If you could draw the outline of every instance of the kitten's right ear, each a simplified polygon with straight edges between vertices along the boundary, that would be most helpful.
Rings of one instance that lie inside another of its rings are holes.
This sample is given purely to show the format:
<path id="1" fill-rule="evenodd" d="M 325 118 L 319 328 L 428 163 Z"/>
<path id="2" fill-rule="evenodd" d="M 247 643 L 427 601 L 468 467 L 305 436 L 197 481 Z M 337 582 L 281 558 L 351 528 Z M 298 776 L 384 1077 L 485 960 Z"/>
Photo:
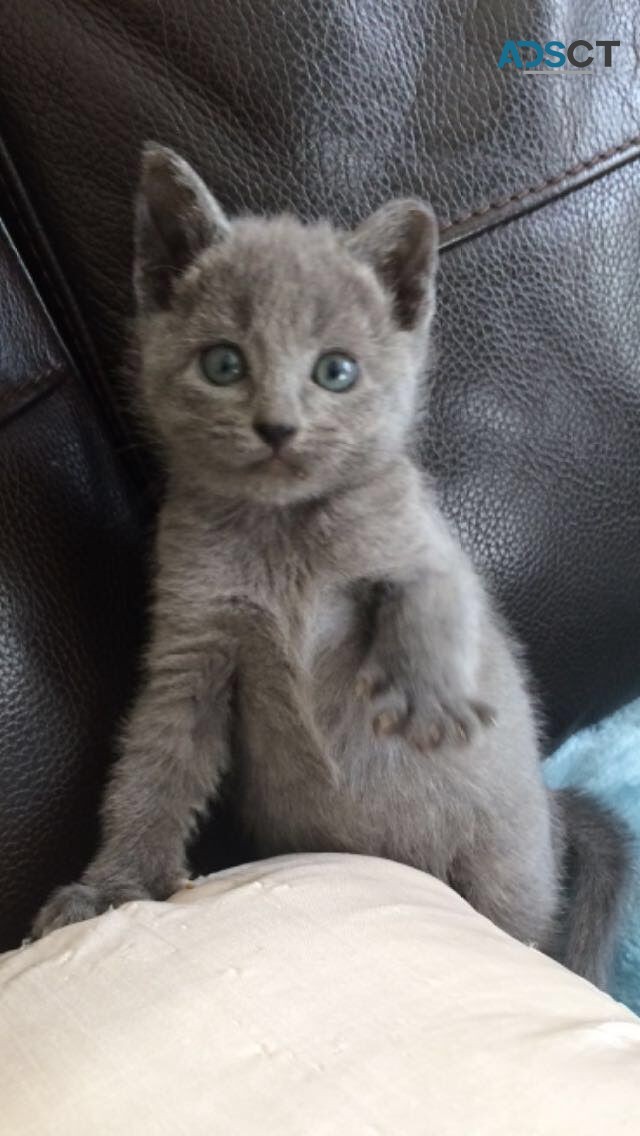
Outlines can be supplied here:
<path id="1" fill-rule="evenodd" d="M 347 236 L 347 244 L 353 253 L 370 264 L 393 297 L 395 317 L 400 327 L 408 331 L 418 327 L 433 310 L 433 285 L 436 268 L 438 244 L 438 225 L 431 207 L 419 199 L 399 199 L 382 206 Z"/>
<path id="2" fill-rule="evenodd" d="M 170 149 L 153 143 L 146 143 L 143 153 L 141 178 L 136 202 L 134 283 L 138 304 L 142 310 L 158 310 L 169 306 L 175 280 L 186 270 L 200 252 L 223 239 L 229 231 L 229 222 L 216 200 L 204 183 L 187 162 Z"/>

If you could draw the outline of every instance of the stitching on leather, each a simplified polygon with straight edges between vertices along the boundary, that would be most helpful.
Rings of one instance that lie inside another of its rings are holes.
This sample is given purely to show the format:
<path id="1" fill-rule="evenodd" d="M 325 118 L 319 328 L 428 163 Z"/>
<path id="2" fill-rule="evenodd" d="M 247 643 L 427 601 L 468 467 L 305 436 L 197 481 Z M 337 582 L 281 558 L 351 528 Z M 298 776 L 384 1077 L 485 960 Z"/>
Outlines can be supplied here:
<path id="1" fill-rule="evenodd" d="M 57 376 L 62 377 L 68 369 L 66 365 L 62 363 L 56 363 L 43 368 L 35 376 L 31 381 L 32 387 L 41 387 L 43 383 Z"/>
<path id="2" fill-rule="evenodd" d="M 68 377 L 70 368 L 63 364 L 55 364 L 41 370 L 26 384 L 7 393 L 4 398 L 0 390 L 0 428 L 17 416 L 51 394 L 55 392 Z"/>
<path id="3" fill-rule="evenodd" d="M 594 155 L 590 158 L 577 163 L 556 175 L 552 175 L 543 181 L 534 185 L 469 211 L 451 219 L 440 223 L 440 231 L 445 231 L 456 225 L 461 224 L 476 217 L 481 217 L 503 208 L 508 204 L 518 202 L 530 196 L 535 196 L 552 186 L 560 184 L 565 180 L 587 170 L 617 154 L 621 154 L 635 146 L 640 145 L 640 134 L 636 134 L 617 145 L 609 148 Z"/>
<path id="4" fill-rule="evenodd" d="M 46 383 L 55 376 L 64 374 L 67 368 L 63 363 L 56 363 L 42 368 L 36 371 L 34 375 L 25 383 L 14 389 L 17 398 L 22 391 L 29 389 L 39 389 Z M 3 392 L 0 386 L 0 400 L 3 396 Z"/>

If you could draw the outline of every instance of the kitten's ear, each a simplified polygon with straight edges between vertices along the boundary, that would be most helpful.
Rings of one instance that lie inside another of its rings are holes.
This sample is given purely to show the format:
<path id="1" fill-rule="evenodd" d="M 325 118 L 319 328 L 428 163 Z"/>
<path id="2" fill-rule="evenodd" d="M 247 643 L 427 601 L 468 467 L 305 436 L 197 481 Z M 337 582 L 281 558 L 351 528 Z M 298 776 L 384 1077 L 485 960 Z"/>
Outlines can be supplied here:
<path id="1" fill-rule="evenodd" d="M 134 284 L 139 305 L 144 311 L 168 307 L 174 281 L 205 248 L 223 239 L 229 230 L 229 222 L 215 198 L 189 164 L 170 149 L 148 142 L 143 151 L 141 179 L 136 203 Z"/>
<path id="2" fill-rule="evenodd" d="M 401 199 L 386 204 L 358 226 L 347 238 L 348 247 L 358 258 L 366 260 L 373 268 L 394 298 L 394 313 L 400 327 L 409 330 L 416 327 L 430 312 L 433 305 L 433 282 L 437 263 L 438 229 L 436 218 L 429 205 L 417 199 Z"/>

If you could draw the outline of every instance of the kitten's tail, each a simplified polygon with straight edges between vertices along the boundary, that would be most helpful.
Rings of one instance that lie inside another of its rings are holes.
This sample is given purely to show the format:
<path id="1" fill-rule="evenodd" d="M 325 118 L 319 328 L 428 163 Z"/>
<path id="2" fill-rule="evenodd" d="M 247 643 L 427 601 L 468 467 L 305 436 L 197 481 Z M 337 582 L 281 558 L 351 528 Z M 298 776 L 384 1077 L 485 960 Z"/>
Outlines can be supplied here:
<path id="1" fill-rule="evenodd" d="M 605 989 L 613 952 L 615 936 L 631 877 L 631 836 L 623 821 L 611 811 L 588 795 L 574 789 L 564 789 L 553 794 L 561 814 L 564 839 L 563 871 L 570 895 L 563 960 L 570 969 L 600 987 Z"/>

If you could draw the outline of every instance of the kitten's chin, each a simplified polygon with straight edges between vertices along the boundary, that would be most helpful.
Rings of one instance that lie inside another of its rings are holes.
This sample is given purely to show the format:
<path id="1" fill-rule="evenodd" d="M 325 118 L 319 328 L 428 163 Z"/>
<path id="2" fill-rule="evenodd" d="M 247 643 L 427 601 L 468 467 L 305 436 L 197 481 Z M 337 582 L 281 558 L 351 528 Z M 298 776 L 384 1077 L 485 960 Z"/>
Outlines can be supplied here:
<path id="1" fill-rule="evenodd" d="M 322 495 L 324 488 L 307 468 L 298 461 L 270 458 L 239 468 L 228 467 L 218 469 L 214 479 L 216 494 L 238 501 L 246 501 L 256 504 L 281 506 Z"/>
<path id="2" fill-rule="evenodd" d="M 264 463 L 246 472 L 239 490 L 250 501 L 263 504 L 280 506 L 314 497 L 319 494 L 320 489 L 311 473 L 301 465 L 282 462 L 275 460 Z"/>

